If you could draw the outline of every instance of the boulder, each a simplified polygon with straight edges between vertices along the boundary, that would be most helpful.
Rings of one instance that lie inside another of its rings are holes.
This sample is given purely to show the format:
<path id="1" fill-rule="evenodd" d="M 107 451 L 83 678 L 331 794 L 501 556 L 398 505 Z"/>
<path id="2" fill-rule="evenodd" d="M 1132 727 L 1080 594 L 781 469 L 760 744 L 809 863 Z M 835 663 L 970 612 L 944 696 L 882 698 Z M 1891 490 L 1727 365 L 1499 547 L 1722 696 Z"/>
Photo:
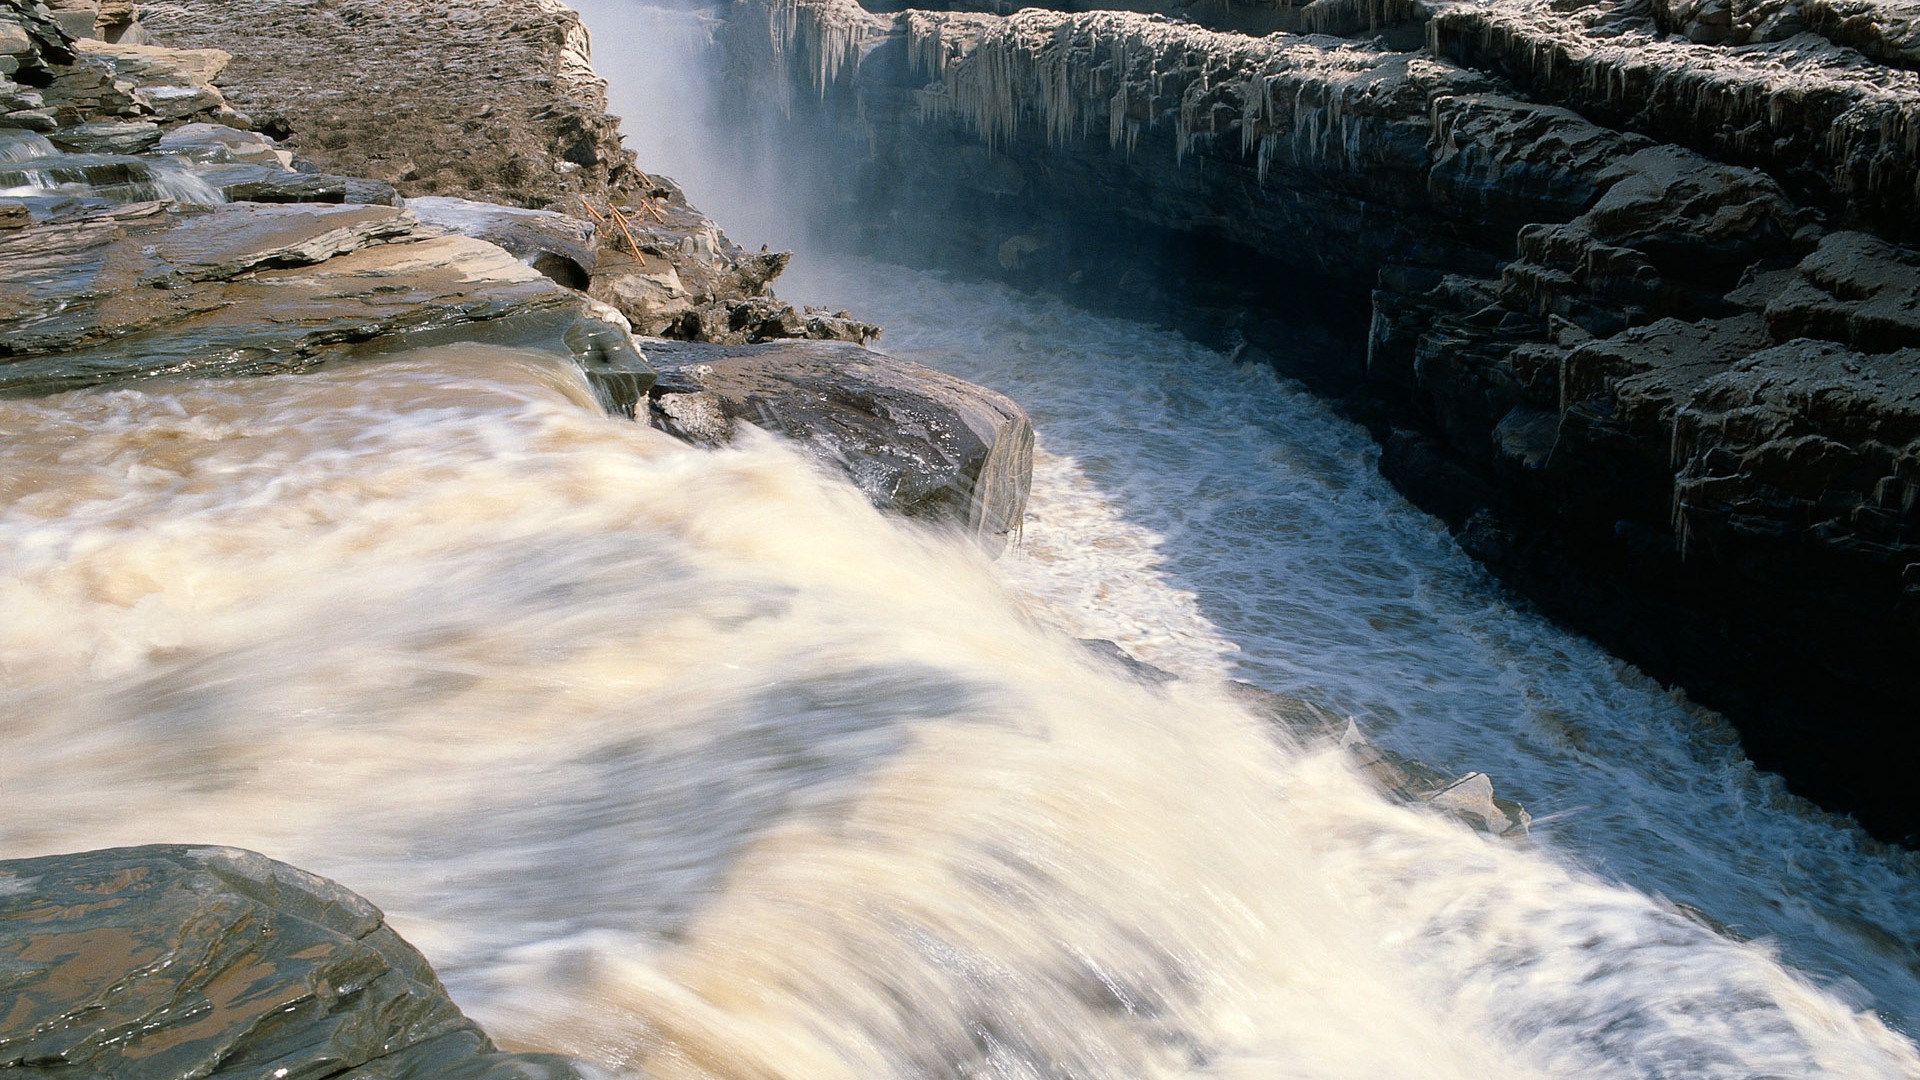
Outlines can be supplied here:
<path id="1" fill-rule="evenodd" d="M 178 86 L 203 88 L 211 86 L 232 59 L 227 52 L 216 49 L 181 49 L 80 38 L 73 43 L 80 56 L 104 65 L 118 78 L 125 79 L 141 86 Z"/>
<path id="2" fill-rule="evenodd" d="M 570 1058 L 551 1054 L 503 1053 L 451 1001 L 424 957 L 393 932 L 376 906 L 337 884 L 249 851 L 222 847 L 148 846 L 0 861 L 0 984 L 7 988 L 5 1013 L 0 1013 L 0 1070 L 21 1078 L 138 1077 L 144 1080 L 298 1076 L 366 1080 L 564 1080 L 585 1075 Z"/>
<path id="3" fill-rule="evenodd" d="M 200 122 L 182 125 L 167 131 L 157 144 L 165 152 L 198 162 L 221 163 L 241 162 L 290 168 L 294 166 L 295 156 L 282 148 L 270 137 L 259 132 L 239 130 L 225 125 Z"/>
<path id="4" fill-rule="evenodd" d="M 1019 532 L 1031 479 L 1033 432 L 1024 411 L 1005 396 L 941 372 L 844 342 L 792 341 L 742 347 L 663 341 L 647 342 L 647 358 L 660 373 L 649 398 L 652 424 L 693 443 L 717 446 L 731 440 L 739 424 L 749 423 L 791 439 L 820 461 L 844 471 L 877 507 L 962 528 L 996 551 Z"/>

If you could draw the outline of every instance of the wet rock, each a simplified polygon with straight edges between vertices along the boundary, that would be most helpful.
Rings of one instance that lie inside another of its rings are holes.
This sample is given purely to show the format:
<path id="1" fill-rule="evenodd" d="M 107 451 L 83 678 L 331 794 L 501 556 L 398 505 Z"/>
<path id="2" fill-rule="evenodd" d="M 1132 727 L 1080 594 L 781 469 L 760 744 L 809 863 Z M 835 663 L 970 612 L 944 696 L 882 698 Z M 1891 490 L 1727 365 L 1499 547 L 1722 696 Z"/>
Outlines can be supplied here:
<path id="1" fill-rule="evenodd" d="M 747 252 L 728 239 L 710 220 L 686 205 L 676 185 L 658 180 L 651 196 L 617 214 L 612 206 L 602 216 L 600 260 L 588 292 L 624 313 L 639 332 L 681 340 L 719 344 L 750 344 L 783 339 L 841 340 L 863 344 L 879 335 L 879 327 L 852 318 L 848 313 L 796 307 L 771 295 L 770 284 L 790 261 L 791 252 Z M 597 214 L 590 202 L 583 207 L 590 214 Z"/>
<path id="2" fill-rule="evenodd" d="M 210 88 L 233 58 L 227 52 L 217 49 L 177 49 L 157 46 L 78 39 L 74 45 L 80 57 L 102 64 L 117 78 L 129 81 L 140 87 L 173 86 L 191 88 Z"/>
<path id="3" fill-rule="evenodd" d="M 242 162 L 204 164 L 195 170 L 196 175 L 230 201 L 282 203 L 353 203 L 397 206 L 402 201 L 393 187 L 383 182 L 362 178 L 305 172 L 276 165 Z"/>
<path id="4" fill-rule="evenodd" d="M 15 60 L 16 65 L 5 73 L 10 74 L 18 70 L 16 58 L 30 54 L 33 50 L 33 41 L 24 28 L 10 21 L 0 21 L 0 55 Z"/>
<path id="5" fill-rule="evenodd" d="M 548 280 L 494 244 L 422 229 L 415 217 L 390 207 L 238 204 L 201 208 L 149 203 L 93 211 L 0 234 L 0 394 L 38 394 L 130 378 L 166 375 L 242 375 L 304 370 L 318 364 L 430 344 L 471 341 L 544 348 L 591 367 L 617 369 L 628 383 L 646 372 L 618 314 Z"/>
<path id="6" fill-rule="evenodd" d="M 78 154 L 109 154 L 128 155 L 141 153 L 158 146 L 162 138 L 162 128 L 149 121 L 125 121 L 74 125 L 52 133 L 49 141 L 62 150 Z"/>
<path id="7" fill-rule="evenodd" d="M 1483 833 L 1511 840 L 1526 838 L 1532 817 L 1518 802 L 1496 797 L 1491 779 L 1482 773 L 1470 772 L 1456 778 L 1425 763 L 1376 746 L 1366 739 L 1354 718 L 1341 718 L 1313 703 L 1234 680 L 1227 684 L 1232 695 L 1253 714 L 1267 719 L 1307 745 L 1336 745 L 1347 755 L 1359 773 L 1386 795 L 1406 804 L 1429 806 Z"/>
<path id="8" fill-rule="evenodd" d="M 1117 643 L 1108 639 L 1082 638 L 1077 641 L 1091 653 L 1116 664 L 1134 678 L 1149 684 L 1161 684 L 1178 680 L 1178 676 L 1171 672 L 1140 660 L 1128 653 Z"/>
<path id="9" fill-rule="evenodd" d="M 264 0 L 241 9 L 217 0 L 185 0 L 148 11 L 148 28 L 171 43 L 224 50 L 234 56 L 221 85 L 315 173 L 307 176 L 249 157 L 204 172 L 229 200 L 395 202 L 393 190 L 407 198 L 449 197 L 551 211 L 559 217 L 512 219 L 489 210 L 493 224 L 474 233 L 506 247 L 564 285 L 587 288 L 645 334 L 737 343 L 787 336 L 868 341 L 878 330 L 849 317 L 796 309 L 772 299 L 768 285 L 786 264 L 787 252 L 747 252 L 734 244 L 668 178 L 644 174 L 620 143 L 617 120 L 606 113 L 605 86 L 588 64 L 588 41 L 576 15 L 550 0 L 344 0 L 320 6 L 301 0 Z M 343 48 L 355 57 L 350 73 L 337 62 Z M 592 221 L 591 233 L 561 221 Z"/>
<path id="10" fill-rule="evenodd" d="M 138 1076 L 144 1080 L 305 1076 L 398 1080 L 461 1077 L 471 1080 L 563 1080 L 584 1075 L 568 1057 L 501 1051 L 455 1007 L 424 958 L 389 929 L 377 907 L 336 884 L 248 851 L 217 847 L 151 846 L 0 862 L 0 970 L 5 972 L 9 1004 L 0 1038 L 0 1068 L 25 1076 Z"/>
<path id="11" fill-rule="evenodd" d="M 200 117 L 239 118 L 213 83 L 231 59 L 224 51 L 212 49 L 178 49 L 132 43 L 125 40 L 114 42 L 81 38 L 73 43 L 79 63 L 102 71 L 118 93 L 129 95 L 132 106 L 117 106 L 117 112 L 150 115 L 163 122 Z M 66 96 L 69 107 L 83 108 L 86 98 L 70 91 Z M 102 106 L 112 106 L 115 99 L 102 97 Z"/>
<path id="12" fill-rule="evenodd" d="M 592 223 L 560 213 L 505 207 L 458 198 L 425 196 L 407 200 L 407 208 L 425 223 L 462 235 L 494 242 L 556 282 L 579 290 L 588 287 L 597 262 L 596 229 Z"/>
<path id="13" fill-rule="evenodd" d="M 854 318 L 847 312 L 830 313 L 820 308 L 800 308 L 771 296 L 757 296 L 741 299 L 709 302 L 690 309 L 669 325 L 668 330 L 676 339 L 719 344 L 752 344 L 785 339 L 833 340 L 864 344 L 881 335 L 880 327 Z"/>
<path id="14" fill-rule="evenodd" d="M 294 155 L 280 147 L 272 138 L 259 132 L 240 130 L 227 125 L 199 122 L 179 126 L 165 132 L 156 145 L 167 153 L 198 162 L 213 163 L 243 163 L 291 168 L 295 161 Z"/>
<path id="15" fill-rule="evenodd" d="M 20 0 L 5 0 L 0 3 L 0 21 L 9 50 L 0 69 L 0 127 L 17 126 L 45 132 L 82 124 L 201 117 L 240 121 L 211 82 L 225 62 L 224 52 L 151 48 L 137 43 L 143 36 L 117 4 L 104 11 L 93 4 L 52 10 Z"/>
<path id="16" fill-rule="evenodd" d="M 934 370 L 845 343 L 798 341 L 749 346 L 728 346 L 659 341 L 646 344 L 647 358 L 660 372 L 652 391 L 652 423 L 692 442 L 710 445 L 727 442 L 738 424 L 749 423 L 789 438 L 822 462 L 845 472 L 877 507 L 962 528 L 996 551 L 1019 532 L 1031 478 L 1032 431 L 1025 413 L 1005 396 Z"/>

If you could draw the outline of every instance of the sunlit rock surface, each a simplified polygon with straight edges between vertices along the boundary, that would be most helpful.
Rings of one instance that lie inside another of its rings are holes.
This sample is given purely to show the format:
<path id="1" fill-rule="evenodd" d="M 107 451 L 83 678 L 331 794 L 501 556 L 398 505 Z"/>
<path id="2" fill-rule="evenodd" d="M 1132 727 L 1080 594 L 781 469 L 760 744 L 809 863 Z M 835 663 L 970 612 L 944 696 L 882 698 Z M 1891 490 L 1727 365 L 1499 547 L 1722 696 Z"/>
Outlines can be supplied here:
<path id="1" fill-rule="evenodd" d="M 8 993 L 0 1020 L 0 1069 L 20 1077 L 139 1077 L 143 1080 L 238 1077 L 326 1076 L 364 1080 L 559 1080 L 581 1076 L 570 1059 L 556 1055 L 500 1052 L 448 997 L 425 959 L 385 925 L 383 914 L 368 901 L 332 882 L 251 852 L 225 847 L 149 846 L 0 862 L 0 966 Z"/>
<path id="2" fill-rule="evenodd" d="M 590 41 L 576 14 L 555 0 L 349 0 L 321 5 L 295 0 L 269 0 L 238 6 L 214 0 L 188 0 L 153 8 L 143 22 L 160 40 L 232 54 L 221 83 L 260 128 L 327 173 L 390 184 L 403 196 L 455 197 L 556 212 L 593 225 L 588 252 L 559 253 L 564 262 L 590 275 L 590 292 L 621 311 L 640 333 L 735 344 L 790 336 L 869 341 L 879 329 L 833 312 L 798 310 L 772 296 L 771 283 L 785 265 L 786 253 L 747 252 L 727 238 L 668 178 L 649 174 L 620 143 L 617 119 L 607 114 L 605 84 L 589 65 Z M 248 188 L 232 198 L 274 198 L 270 191 Z M 559 262 L 541 266 L 573 285 Z"/>
<path id="3" fill-rule="evenodd" d="M 616 316 L 574 291 L 561 287 L 494 244 L 425 228 L 407 212 L 382 206 L 228 204 L 209 207 L 140 203 L 0 232 L 0 394 L 34 394 L 156 375 L 239 375 L 297 371 L 323 362 L 457 340 L 541 346 L 575 357 L 580 336 L 623 335 Z"/>
<path id="4" fill-rule="evenodd" d="M 134 23 L 131 4 L 54 7 L 26 0 L 0 1 L 0 129 L 15 127 L 44 132 L 90 120 L 155 118 L 172 121 L 200 118 L 245 123 L 213 84 L 230 58 L 220 50 L 163 48 L 142 44 L 124 32 Z"/>
<path id="5" fill-rule="evenodd" d="M 743 422 L 789 437 L 824 464 L 845 471 L 876 506 L 911 516 L 959 526 L 996 551 L 1018 533 L 1031 483 L 1033 432 L 1025 412 L 1006 396 L 918 364 L 869 351 L 849 343 L 783 342 L 734 347 L 659 341 L 645 344 L 650 361 L 660 372 L 651 392 L 651 423 L 697 444 L 720 445 L 730 441 Z"/>

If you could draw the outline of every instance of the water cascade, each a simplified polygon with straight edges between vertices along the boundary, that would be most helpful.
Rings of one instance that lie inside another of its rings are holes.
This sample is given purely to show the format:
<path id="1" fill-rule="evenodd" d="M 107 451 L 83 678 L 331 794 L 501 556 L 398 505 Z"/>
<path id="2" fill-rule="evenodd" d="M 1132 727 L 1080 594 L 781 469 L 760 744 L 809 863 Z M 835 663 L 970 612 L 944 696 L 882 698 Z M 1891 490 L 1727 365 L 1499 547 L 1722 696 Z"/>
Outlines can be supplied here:
<path id="1" fill-rule="evenodd" d="M 1725 724 L 1506 600 L 1445 536 L 1380 481 L 1366 435 L 1274 375 L 1173 335 L 1007 289 L 803 250 L 789 289 L 881 319 L 893 350 L 1006 390 L 1031 409 L 1042 446 L 1026 539 L 995 562 L 968 540 L 877 513 L 855 488 L 767 435 L 706 451 L 605 413 L 579 369 L 547 352 L 448 344 L 287 377 L 164 381 L 0 402 L 1 792 L 32 813 L 0 817 L 0 857 L 156 841 L 250 847 L 353 885 L 430 957 L 458 1001 L 504 1043 L 573 1053 L 611 1074 L 663 1078 L 831 1078 L 1918 1077 L 1915 860 L 1790 797 L 1743 761 Z M 1340 748 L 1252 713 L 1229 677 L 1352 715 L 1368 736 L 1458 774 L 1482 768 L 1535 813 L 1533 834 L 1497 838 L 1377 791 Z M 647 40 L 701 46 L 711 16 L 595 0 L 598 62 L 630 116 L 699 116 L 697 103 L 622 101 L 622 79 L 680 71 L 703 54 L 648 55 Z M 634 134 L 725 223 L 768 220 L 728 204 L 742 186 L 686 132 Z M 1102 638 L 1173 676 L 1150 679 L 1085 645 Z"/>
<path id="2" fill-rule="evenodd" d="M 1144 686 L 1060 633 L 1034 595 L 1002 583 L 977 551 L 888 521 L 777 444 L 702 452 L 601 414 L 576 374 L 551 360 L 453 351 L 305 376 L 81 394 L 0 405 L 8 458 L 5 698 L 13 744 L 0 783 L 39 813 L 9 824 L 10 852 L 188 837 L 269 851 L 367 888 L 435 959 L 458 997 L 499 1035 L 656 1076 L 1645 1075 L 1908 1075 L 1920 1059 L 1880 1022 L 1666 904 L 1377 796 L 1332 750 L 1301 748 L 1237 708 L 1206 678 Z"/>

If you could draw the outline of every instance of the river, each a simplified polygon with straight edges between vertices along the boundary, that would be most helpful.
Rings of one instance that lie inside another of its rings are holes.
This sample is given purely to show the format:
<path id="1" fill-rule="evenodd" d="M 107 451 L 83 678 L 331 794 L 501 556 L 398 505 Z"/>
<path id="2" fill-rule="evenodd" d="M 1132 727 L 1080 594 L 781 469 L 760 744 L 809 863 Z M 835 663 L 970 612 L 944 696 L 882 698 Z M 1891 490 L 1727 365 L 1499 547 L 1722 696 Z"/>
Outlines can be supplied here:
<path id="1" fill-rule="evenodd" d="M 534 355 L 457 346 L 299 377 L 170 383 L 0 403 L 0 717 L 7 735 L 0 857 L 143 842 L 237 843 L 336 878 L 374 899 L 495 1035 L 651 1077 L 1915 1077 L 1920 1056 L 1900 1031 L 1920 1016 L 1914 860 L 1805 805 L 1744 763 L 1728 726 L 1511 601 L 1376 475 L 1368 439 L 1296 388 L 1177 336 L 1006 289 L 804 249 L 782 288 L 886 324 L 886 348 L 997 387 L 1032 411 L 1041 446 L 1026 536 L 1000 559 L 871 511 L 853 489 L 766 437 L 712 453 L 600 414 L 577 373 Z M 1229 676 L 1337 709 L 1378 742 L 1452 772 L 1483 770 L 1535 815 L 1530 838 L 1499 841 L 1373 792 L 1333 748 L 1301 745 L 1223 692 Z M 680 70 L 647 43 L 701 41 L 697 22 L 605 1 L 590 6 L 602 69 L 628 95 L 622 72 Z M 697 138 L 669 133 L 683 156 L 649 159 L 730 224 L 727 192 L 703 192 Z M 1150 685 L 1092 654 L 1073 638 L 1103 637 L 1182 678 Z"/>

